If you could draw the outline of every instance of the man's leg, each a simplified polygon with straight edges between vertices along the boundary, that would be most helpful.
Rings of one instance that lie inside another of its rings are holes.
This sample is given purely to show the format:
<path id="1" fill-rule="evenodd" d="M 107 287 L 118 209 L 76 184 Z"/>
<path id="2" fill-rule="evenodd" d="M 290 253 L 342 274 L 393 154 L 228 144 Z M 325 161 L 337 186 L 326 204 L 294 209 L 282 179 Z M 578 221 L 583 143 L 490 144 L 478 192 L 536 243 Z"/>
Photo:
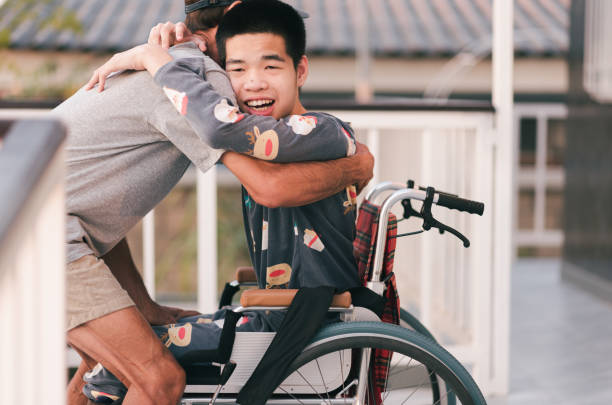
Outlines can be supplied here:
<path id="1" fill-rule="evenodd" d="M 126 292 L 103 261 L 90 254 L 68 264 L 66 272 L 67 278 L 67 299 L 68 341 L 82 356 L 86 363 L 101 363 L 121 380 L 128 390 L 125 400 L 125 404 L 162 404 L 175 405 L 184 388 L 184 372 L 161 343 Z M 82 384 L 74 379 L 69 392 L 82 388 Z"/>
<path id="2" fill-rule="evenodd" d="M 162 344 L 149 325 L 135 307 L 128 307 L 85 323 L 68 331 L 68 341 L 76 349 L 92 359 L 100 363 L 121 380 L 129 390 L 122 404 L 128 405 L 141 404 L 160 404 L 175 405 L 179 401 L 185 386 L 185 377 L 184 372 L 167 349 Z"/>
<path id="3" fill-rule="evenodd" d="M 84 395 L 82 390 L 85 383 L 83 379 L 84 374 L 90 370 L 95 366 L 95 361 L 92 366 L 91 364 L 83 359 L 88 356 L 82 353 L 80 353 L 82 360 L 77 370 L 73 376 L 68 386 L 67 393 L 67 401 L 68 405 L 85 405 L 89 403 L 88 398 Z"/>

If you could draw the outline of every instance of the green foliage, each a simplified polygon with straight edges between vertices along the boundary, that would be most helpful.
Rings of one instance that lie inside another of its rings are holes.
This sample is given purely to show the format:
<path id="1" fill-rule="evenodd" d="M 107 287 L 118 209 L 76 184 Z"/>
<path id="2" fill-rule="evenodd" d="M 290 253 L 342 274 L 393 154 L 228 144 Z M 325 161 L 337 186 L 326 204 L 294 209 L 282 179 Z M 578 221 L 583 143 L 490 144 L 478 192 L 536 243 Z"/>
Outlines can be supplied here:
<path id="1" fill-rule="evenodd" d="M 7 26 L 0 31 L 0 48 L 6 48 L 10 46 L 11 34 L 18 26 L 26 21 L 34 21 L 34 24 L 37 29 L 52 28 L 59 31 L 67 31 L 80 36 L 84 31 L 81 23 L 76 16 L 75 12 L 57 4 L 56 0 L 7 0 L 0 8 L 0 17 L 1 17 L 12 11 L 18 10 L 14 17 L 9 21 Z M 40 16 L 46 14 L 40 12 L 47 7 L 52 7 L 51 13 L 45 17 Z"/>
<path id="2" fill-rule="evenodd" d="M 3 29 L 1 30 L 0 31 L 0 49 L 9 47 L 10 42 L 10 31 L 7 29 Z"/>

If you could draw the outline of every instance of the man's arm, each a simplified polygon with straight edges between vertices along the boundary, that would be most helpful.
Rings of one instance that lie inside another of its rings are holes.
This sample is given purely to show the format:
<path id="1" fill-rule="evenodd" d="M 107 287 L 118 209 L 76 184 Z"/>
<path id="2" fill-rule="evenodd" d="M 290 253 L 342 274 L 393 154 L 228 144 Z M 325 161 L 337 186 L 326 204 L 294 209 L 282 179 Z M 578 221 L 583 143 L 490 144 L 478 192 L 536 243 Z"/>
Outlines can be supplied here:
<path id="1" fill-rule="evenodd" d="M 232 152 L 225 153 L 221 160 L 236 176 L 244 186 L 252 198 L 260 204 L 269 207 L 281 207 L 300 206 L 312 203 L 330 196 L 353 184 L 358 184 L 358 189 L 362 190 L 373 176 L 374 159 L 365 145 L 357 143 L 356 154 L 351 157 L 322 162 L 305 162 L 281 164 L 261 161 L 247 156 Z"/>
<path id="2" fill-rule="evenodd" d="M 122 239 L 114 248 L 105 255 L 102 258 L 122 287 L 127 291 L 139 310 L 150 324 L 155 325 L 162 325 L 176 322 L 179 318 L 198 314 L 198 311 L 186 311 L 176 308 L 160 306 L 150 298 L 143 281 L 132 259 L 128 244 L 126 239 Z"/>

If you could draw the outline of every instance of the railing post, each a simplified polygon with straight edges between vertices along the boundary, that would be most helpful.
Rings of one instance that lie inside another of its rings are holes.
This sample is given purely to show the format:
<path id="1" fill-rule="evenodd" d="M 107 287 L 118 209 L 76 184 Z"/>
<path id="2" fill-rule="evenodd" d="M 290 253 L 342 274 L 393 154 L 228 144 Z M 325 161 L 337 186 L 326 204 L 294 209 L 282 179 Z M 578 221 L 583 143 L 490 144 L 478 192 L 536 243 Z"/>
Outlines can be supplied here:
<path id="1" fill-rule="evenodd" d="M 142 223 L 143 241 L 143 266 L 144 282 L 151 299 L 155 300 L 155 210 L 151 210 L 143 219 Z"/>
<path id="2" fill-rule="evenodd" d="M 497 151 L 496 155 L 495 204 L 494 254 L 493 297 L 493 318 L 495 323 L 493 329 L 493 352 L 488 358 L 489 366 L 476 377 L 488 393 L 503 394 L 508 393 L 509 373 L 510 274 L 512 263 L 514 201 L 513 150 L 513 68 L 514 46 L 513 40 L 514 2 L 505 0 L 493 0 L 493 35 L 492 58 L 493 77 L 492 90 L 492 101 L 496 111 Z"/>
<path id="3" fill-rule="evenodd" d="M 198 251 L 197 257 L 198 267 L 198 310 L 203 313 L 210 313 L 216 311 L 218 302 L 217 297 L 217 194 L 216 167 L 213 167 L 205 173 L 198 171 L 197 176 L 197 197 L 198 213 L 197 217 Z"/>

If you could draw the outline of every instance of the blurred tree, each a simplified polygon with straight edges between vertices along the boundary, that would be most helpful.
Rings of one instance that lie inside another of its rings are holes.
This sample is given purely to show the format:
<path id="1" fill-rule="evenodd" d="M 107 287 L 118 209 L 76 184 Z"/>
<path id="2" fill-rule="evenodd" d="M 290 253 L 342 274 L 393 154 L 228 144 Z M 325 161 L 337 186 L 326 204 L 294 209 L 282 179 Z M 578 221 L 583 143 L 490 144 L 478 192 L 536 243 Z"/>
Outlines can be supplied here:
<path id="1" fill-rule="evenodd" d="M 10 11 L 17 10 L 15 17 L 10 20 L 7 26 L 0 30 L 0 48 L 6 48 L 10 46 L 12 32 L 22 23 L 27 20 L 33 20 L 38 29 L 53 28 L 59 31 L 69 31 L 77 35 L 83 34 L 83 28 L 74 11 L 67 9 L 60 5 L 54 5 L 59 1 L 55 0 L 6 0 L 0 7 L 0 19 Z M 47 15 L 40 12 L 41 8 L 46 6 L 53 6 L 51 12 Z"/>

